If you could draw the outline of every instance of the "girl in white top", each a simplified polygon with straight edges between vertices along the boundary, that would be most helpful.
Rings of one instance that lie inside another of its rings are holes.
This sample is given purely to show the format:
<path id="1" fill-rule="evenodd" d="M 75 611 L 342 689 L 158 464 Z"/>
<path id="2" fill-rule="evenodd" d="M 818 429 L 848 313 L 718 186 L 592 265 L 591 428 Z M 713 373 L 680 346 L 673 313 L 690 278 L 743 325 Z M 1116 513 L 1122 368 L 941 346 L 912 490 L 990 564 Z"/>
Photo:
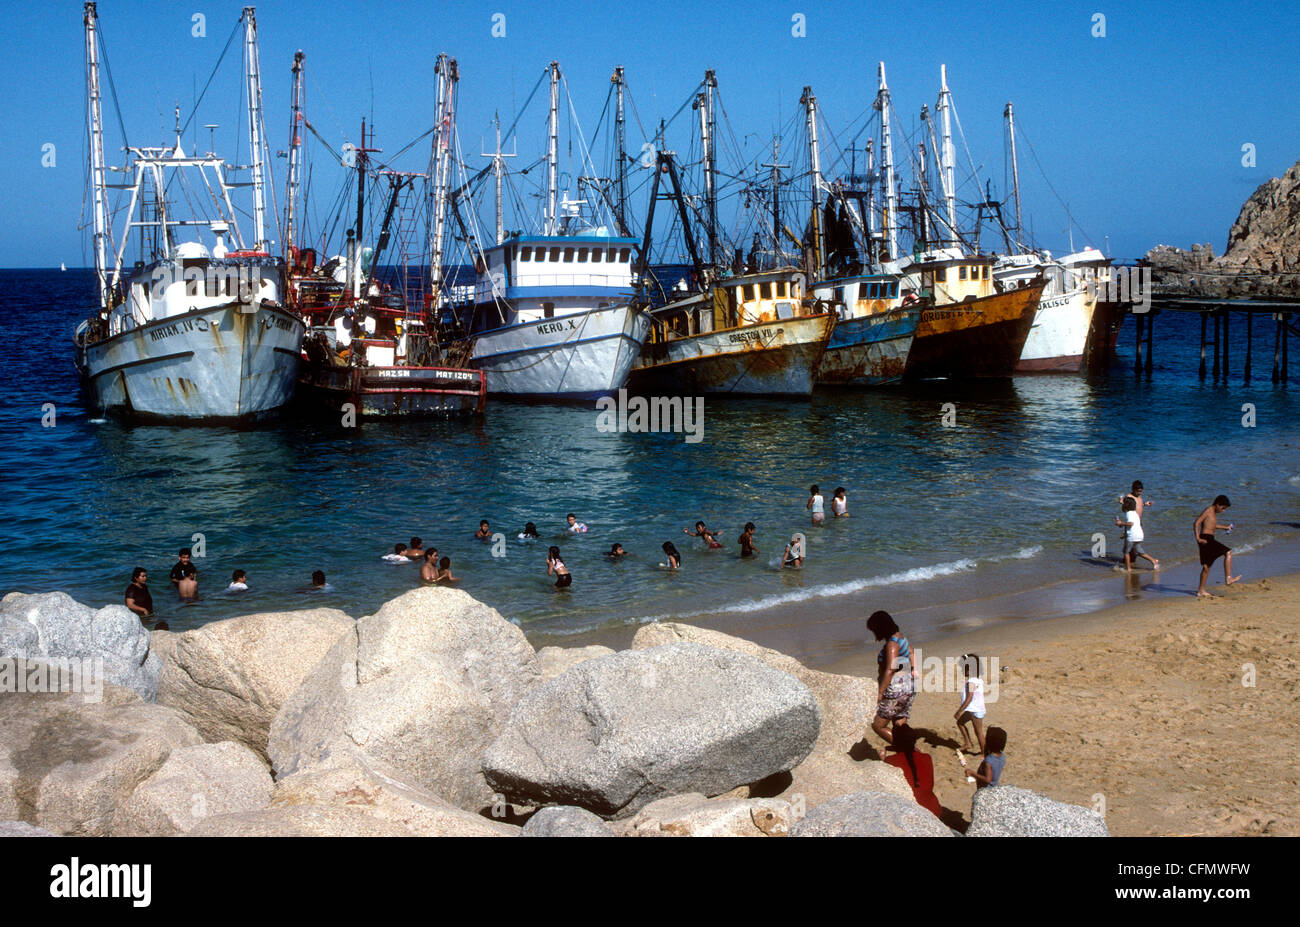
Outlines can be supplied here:
<path id="1" fill-rule="evenodd" d="M 823 497 L 820 493 L 818 485 L 815 484 L 810 487 L 810 497 L 806 505 L 806 509 L 811 510 L 811 514 L 812 524 L 817 525 L 823 523 L 825 518 Z"/>
<path id="2" fill-rule="evenodd" d="M 838 487 L 834 492 L 832 503 L 832 512 L 835 517 L 848 517 L 846 491 L 843 487 Z"/>
<path id="3" fill-rule="evenodd" d="M 983 720 L 986 714 L 983 681 L 979 674 L 979 657 L 974 654 L 964 654 L 962 658 L 964 680 L 961 703 L 954 716 L 963 740 L 963 749 L 968 752 L 975 752 L 966 726 L 968 722 L 973 726 L 981 755 L 985 752 L 985 741 Z"/>

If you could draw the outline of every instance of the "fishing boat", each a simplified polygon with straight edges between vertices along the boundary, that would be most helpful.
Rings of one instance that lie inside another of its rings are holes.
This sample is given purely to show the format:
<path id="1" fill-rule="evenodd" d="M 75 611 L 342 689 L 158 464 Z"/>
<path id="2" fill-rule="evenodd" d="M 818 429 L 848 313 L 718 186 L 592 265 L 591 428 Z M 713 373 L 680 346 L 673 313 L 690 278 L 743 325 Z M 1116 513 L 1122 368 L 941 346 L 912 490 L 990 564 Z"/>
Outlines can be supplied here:
<path id="1" fill-rule="evenodd" d="M 792 267 L 722 279 L 703 292 L 678 299 L 650 311 L 654 322 L 651 334 L 629 378 L 629 390 L 645 395 L 718 395 L 809 396 L 814 386 L 816 373 L 835 324 L 835 314 L 806 297 L 804 272 Z"/>
<path id="2" fill-rule="evenodd" d="M 1009 377 L 1014 373 L 1036 314 L 1045 281 L 1038 278 L 1024 286 L 1001 293 L 994 292 L 992 280 L 993 256 L 966 256 L 956 249 L 945 248 L 923 253 L 907 267 L 907 273 L 922 295 L 921 315 L 904 370 L 906 379 Z"/>
<path id="3" fill-rule="evenodd" d="M 1050 252 L 1027 253 L 998 257 L 993 270 L 995 288 L 1004 291 L 1031 285 L 1041 278 L 1045 283 L 1030 331 L 1015 369 L 1016 373 L 1061 372 L 1076 372 L 1080 370 L 1097 300 L 1096 292 L 1089 292 L 1082 276 L 1075 273 L 1063 262 L 1053 260 Z"/>
<path id="4" fill-rule="evenodd" d="M 475 253 L 475 282 L 472 305 L 455 310 L 468 366 L 485 373 L 488 392 L 495 397 L 528 400 L 584 401 L 614 395 L 624 386 L 649 332 L 650 321 L 640 306 L 632 304 L 635 237 L 621 236 L 586 213 L 586 200 L 558 196 L 558 112 L 560 73 L 557 61 L 548 65 L 550 89 L 546 205 L 542 234 L 504 233 L 501 223 L 500 151 L 493 162 L 498 171 L 498 242 Z"/>
<path id="5" fill-rule="evenodd" d="M 409 199 L 425 175 L 391 170 L 372 171 L 368 155 L 375 150 L 362 122 L 360 145 L 352 147 L 357 195 L 355 226 L 347 230 L 345 253 L 319 263 L 316 249 L 297 246 L 299 191 L 304 54 L 296 53 L 293 70 L 291 141 L 286 195 L 285 238 L 290 260 L 289 299 L 309 325 L 299 370 L 298 399 L 302 408 L 335 415 L 352 413 L 357 419 L 439 417 L 483 414 L 486 402 L 486 380 L 482 371 L 448 363 L 415 280 L 405 259 L 395 280 L 383 280 L 380 264 L 395 238 L 409 244 L 413 227 L 419 224 Z M 443 118 L 453 107 L 456 61 L 442 54 L 436 62 L 438 118 L 433 142 L 435 155 L 446 148 L 449 123 Z M 373 247 L 360 245 L 366 229 L 366 190 L 381 177 L 389 188 L 379 233 Z"/>
<path id="6" fill-rule="evenodd" d="M 879 386 L 901 382 L 921 315 L 921 310 L 914 299 L 904 306 L 898 277 L 879 274 L 829 280 L 815 285 L 814 294 L 818 300 L 830 302 L 838 317 L 817 372 L 817 384 L 843 386 Z"/>
<path id="7" fill-rule="evenodd" d="M 189 155 L 182 148 L 179 109 L 174 146 L 126 147 L 130 198 L 115 246 L 109 221 L 99 78 L 99 34 L 96 4 L 85 3 L 90 169 L 98 311 L 75 329 L 75 359 L 88 405 L 102 412 L 138 420 L 241 424 L 278 413 L 291 399 L 304 330 L 302 319 L 283 303 L 285 282 L 283 259 L 270 255 L 265 223 L 264 164 L 267 153 L 261 116 L 255 16 L 251 6 L 243 12 L 253 203 L 254 237 L 246 246 L 232 204 L 232 167 L 213 153 Z M 176 204 L 200 199 L 216 209 L 216 217 L 183 218 Z M 130 243 L 137 242 L 141 258 L 129 271 L 123 268 Z"/>

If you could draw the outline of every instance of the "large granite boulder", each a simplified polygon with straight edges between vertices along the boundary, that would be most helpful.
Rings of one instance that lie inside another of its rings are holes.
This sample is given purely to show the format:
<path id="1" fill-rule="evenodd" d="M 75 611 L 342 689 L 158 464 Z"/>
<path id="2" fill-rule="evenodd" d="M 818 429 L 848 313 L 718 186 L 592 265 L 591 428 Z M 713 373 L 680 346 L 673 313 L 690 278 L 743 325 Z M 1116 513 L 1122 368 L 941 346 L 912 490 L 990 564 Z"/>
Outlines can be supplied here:
<path id="1" fill-rule="evenodd" d="M 77 602 L 63 592 L 32 594 L 13 592 L 0 599 L 0 657 L 90 659 L 103 659 L 103 681 L 133 690 L 147 701 L 155 701 L 160 663 L 150 652 L 148 632 L 138 617 L 123 605 L 112 605 L 95 610 Z"/>
<path id="2" fill-rule="evenodd" d="M 160 769 L 139 785 L 113 816 L 112 833 L 119 836 L 173 836 L 185 834 L 206 817 L 261 810 L 269 803 L 273 786 L 269 771 L 260 757 L 242 744 L 227 741 L 213 744 L 207 743 L 174 750 Z"/>
<path id="3" fill-rule="evenodd" d="M 814 695 L 793 676 L 773 669 L 754 657 L 691 643 L 677 643 L 662 647 L 624 652 L 579 663 L 556 678 L 531 688 L 515 708 L 504 730 L 483 756 L 483 769 L 489 784 L 511 800 L 580 806 L 608 818 L 632 814 L 656 799 L 690 791 L 712 796 L 793 768 L 807 756 L 819 736 L 820 716 Z"/>
<path id="4" fill-rule="evenodd" d="M 842 837 L 953 836 L 953 832 L 929 811 L 917 804 L 914 800 L 877 792 L 858 792 L 838 797 L 811 809 L 801 821 L 795 825 L 791 835 L 797 837 Z"/>
<path id="5" fill-rule="evenodd" d="M 293 612 L 255 614 L 214 622 L 184 633 L 154 632 L 169 635 L 163 644 L 165 657 L 159 683 L 158 702 L 180 711 L 208 742 L 238 741 L 268 761 L 266 746 L 272 719 L 293 692 L 343 634 L 354 634 L 355 621 L 340 610 L 320 608 Z"/>
<path id="6" fill-rule="evenodd" d="M 618 822 L 615 826 L 620 836 L 647 837 L 681 836 L 738 837 L 787 836 L 795 822 L 794 812 L 789 802 L 777 799 L 708 798 L 700 793 L 688 793 L 658 800 L 647 805 L 632 817 Z"/>
<path id="7" fill-rule="evenodd" d="M 172 709 L 144 702 L 134 691 L 106 685 L 101 703 L 87 703 L 76 694 L 0 694 L 0 819 L 24 820 L 62 835 L 91 836 L 108 835 L 114 813 L 142 783 L 160 769 L 174 750 L 202 743 L 199 734 Z"/>
<path id="8" fill-rule="evenodd" d="M 554 646 L 543 647 L 537 651 L 537 661 L 541 681 L 548 681 L 571 667 L 587 660 L 610 655 L 616 651 L 601 645 L 590 645 L 585 647 L 565 648 Z"/>
<path id="9" fill-rule="evenodd" d="M 616 835 L 604 820 L 584 809 L 571 806 L 547 806 L 537 811 L 525 824 L 520 835 L 526 837 L 612 837 Z"/>
<path id="10" fill-rule="evenodd" d="M 971 824 L 965 835 L 969 837 L 1025 836 L 1044 837 L 1107 837 L 1109 832 L 1102 816 L 1090 808 L 1058 802 L 1033 791 L 1012 786 L 996 786 L 977 789 L 972 799 Z"/>
<path id="11" fill-rule="evenodd" d="M 849 754 L 869 729 L 876 708 L 876 685 L 872 679 L 831 673 L 810 669 L 789 656 L 744 639 L 713 630 L 682 623 L 657 622 L 640 627 L 633 640 L 632 649 L 640 649 L 687 641 L 753 656 L 773 668 L 794 676 L 812 692 L 819 706 L 822 722 L 818 740 L 809 756 L 791 772 L 789 780 L 775 797 L 813 807 L 836 796 L 859 791 L 882 791 L 911 799 L 912 792 L 900 770 L 875 760 L 855 761 Z M 739 797 L 746 797 L 747 791 L 743 790 Z"/>
<path id="12" fill-rule="evenodd" d="M 402 828 L 418 836 L 471 836 L 478 837 L 517 836 L 521 828 L 458 808 L 403 777 L 399 771 L 384 763 L 355 750 L 339 749 L 315 764 L 276 783 L 271 808 L 300 805 L 337 806 L 364 813 L 376 819 Z"/>
<path id="13" fill-rule="evenodd" d="M 398 825 L 354 809 L 336 805 L 280 805 L 258 811 L 207 817 L 187 834 L 191 837 L 411 837 L 416 835 Z"/>
<path id="14" fill-rule="evenodd" d="M 518 627 L 461 590 L 433 587 L 413 590 L 385 604 L 376 614 L 358 620 L 355 635 L 342 636 L 284 704 L 271 725 L 268 752 L 278 779 L 310 767 L 333 750 L 352 747 L 393 767 L 420 786 L 466 810 L 479 811 L 493 802 L 493 794 L 480 771 L 480 758 L 507 719 L 513 705 L 538 678 L 534 651 Z"/>
<path id="15" fill-rule="evenodd" d="M 53 837 L 58 836 L 45 829 L 20 821 L 0 821 L 0 838 L 7 837 Z"/>

